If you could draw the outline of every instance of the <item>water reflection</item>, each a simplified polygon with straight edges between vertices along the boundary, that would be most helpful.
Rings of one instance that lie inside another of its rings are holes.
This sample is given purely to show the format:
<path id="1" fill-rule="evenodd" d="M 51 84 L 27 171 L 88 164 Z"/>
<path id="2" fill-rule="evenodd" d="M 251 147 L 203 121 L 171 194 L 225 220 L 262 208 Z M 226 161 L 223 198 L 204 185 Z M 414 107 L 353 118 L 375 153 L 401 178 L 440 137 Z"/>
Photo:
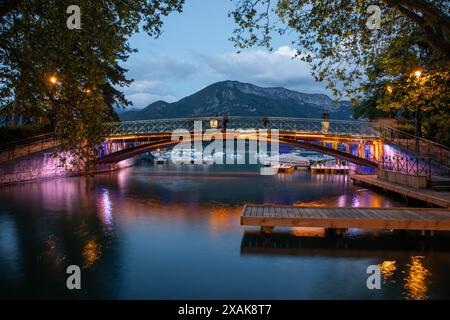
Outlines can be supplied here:
<path id="1" fill-rule="evenodd" d="M 407 265 L 409 268 L 406 273 L 405 283 L 404 287 L 406 290 L 406 299 L 421 300 L 428 299 L 427 293 L 428 289 L 429 277 L 431 277 L 431 273 L 428 269 L 424 267 L 423 262 L 424 256 L 412 256 L 409 264 Z"/>
<path id="2" fill-rule="evenodd" d="M 432 274 L 430 270 L 423 265 L 425 257 L 416 254 L 423 249 L 422 246 L 413 235 L 398 239 L 388 236 L 373 237 L 354 239 L 350 238 L 312 237 L 308 233 L 298 232 L 287 233 L 281 232 L 275 233 L 268 237 L 256 232 L 246 231 L 241 243 L 241 255 L 266 255 L 270 256 L 277 255 L 299 256 L 303 257 L 316 256 L 332 258 L 350 258 L 354 259 L 383 257 L 386 259 L 378 264 L 384 281 L 383 289 L 392 288 L 399 282 L 404 290 L 403 294 L 406 299 L 417 300 L 429 299 L 428 293 Z M 450 260 L 448 238 L 444 237 L 445 243 L 430 244 L 429 249 L 434 255 L 440 252 L 447 262 Z M 443 281 L 441 285 L 447 285 L 447 281 Z M 397 278 L 403 273 L 404 278 Z M 399 260 L 388 259 L 395 257 Z"/>
<path id="3" fill-rule="evenodd" d="M 269 238 L 265 236 L 256 230 L 245 230 L 241 244 L 241 254 L 289 254 L 302 255 L 315 254 L 327 256 L 333 256 L 376 257 L 380 256 L 389 257 L 394 257 L 400 253 L 405 257 L 415 257 L 417 253 L 423 250 L 422 244 L 418 242 L 413 233 L 401 237 L 397 237 L 389 232 L 385 232 L 360 234 L 358 237 L 350 237 L 340 238 L 324 236 L 324 233 L 320 234 L 320 228 L 299 228 L 304 229 L 299 232 L 287 232 L 280 227 L 281 231 L 273 233 Z M 378 264 L 383 276 L 387 280 L 394 275 L 398 267 L 398 262 L 393 259 L 385 259 L 382 263 Z M 445 242 L 437 244 L 430 243 L 426 251 L 440 252 L 447 253 L 450 249 L 450 243 L 447 242 L 448 238 L 444 237 Z M 311 234 L 317 233 L 317 237 L 310 237 L 308 232 L 300 232 L 308 229 L 312 229 Z M 418 261 L 411 258 L 414 263 L 415 270 L 419 270 Z M 445 255 L 446 259 L 450 259 L 450 255 Z M 406 265 L 411 269 L 410 264 Z"/>
<path id="4" fill-rule="evenodd" d="M 450 256 L 438 247 L 432 252 L 422 251 L 410 237 L 397 237 L 390 232 L 379 233 L 350 230 L 348 239 L 325 238 L 323 228 L 298 228 L 282 230 L 269 239 L 261 236 L 258 229 L 242 228 L 239 223 L 243 203 L 265 203 L 328 206 L 348 206 L 358 203 L 362 206 L 405 206 L 402 202 L 352 185 L 345 176 L 311 175 L 307 172 L 297 172 L 285 177 L 259 176 L 259 167 L 165 167 L 139 166 L 109 174 L 25 184 L 0 189 L 0 270 L 2 274 L 0 297 L 45 298 L 80 298 L 259 299 L 406 298 L 406 282 L 412 288 L 418 288 L 416 278 L 405 274 L 407 281 L 388 282 L 382 293 L 370 291 L 365 287 L 366 267 L 370 264 L 381 264 L 387 278 L 397 280 L 411 257 L 427 254 L 426 297 L 449 297 L 445 290 L 450 279 L 445 271 L 450 267 Z M 65 268 L 71 264 L 83 266 L 83 292 L 67 292 Z M 428 283 L 431 274 L 441 282 Z M 393 270 L 388 261 L 396 261 L 397 271 Z M 418 270 L 416 263 L 410 262 L 411 270 Z M 348 284 L 348 288 L 342 289 L 342 283 Z M 266 290 L 268 282 L 273 290 Z"/>
<path id="5" fill-rule="evenodd" d="M 0 261 L 3 263 L 0 263 L 0 273 L 5 280 L 17 279 L 20 273 L 17 267 L 17 262 L 20 257 L 19 235 L 14 217 L 8 214 L 0 214 Z"/>
<path id="6" fill-rule="evenodd" d="M 87 241 L 83 249 L 83 255 L 85 262 L 86 267 L 90 267 L 100 258 L 101 252 L 101 245 L 97 243 L 95 239 L 92 239 Z"/>
<path id="7" fill-rule="evenodd" d="M 100 215 L 100 217 L 105 227 L 110 230 L 112 226 L 113 222 L 112 209 L 112 204 L 109 193 L 110 192 L 106 189 L 102 189 L 104 190 L 101 190 L 101 195 L 99 200 L 98 211 Z"/>
<path id="8" fill-rule="evenodd" d="M 392 278 L 396 270 L 397 270 L 396 261 L 391 260 L 393 261 L 386 260 L 388 261 L 383 261 L 382 263 L 378 265 L 381 273 L 383 275 L 384 281 L 385 283 Z M 395 280 L 390 280 L 394 283 L 395 283 Z"/>
<path id="9" fill-rule="evenodd" d="M 211 232 L 215 236 L 218 232 L 223 234 L 230 231 L 231 229 L 235 228 L 236 223 L 239 223 L 239 218 L 242 211 L 242 207 L 232 207 L 220 205 L 211 205 L 206 209 L 210 212 L 209 217 L 209 224 Z M 230 219 L 231 217 L 235 217 L 235 219 Z"/>

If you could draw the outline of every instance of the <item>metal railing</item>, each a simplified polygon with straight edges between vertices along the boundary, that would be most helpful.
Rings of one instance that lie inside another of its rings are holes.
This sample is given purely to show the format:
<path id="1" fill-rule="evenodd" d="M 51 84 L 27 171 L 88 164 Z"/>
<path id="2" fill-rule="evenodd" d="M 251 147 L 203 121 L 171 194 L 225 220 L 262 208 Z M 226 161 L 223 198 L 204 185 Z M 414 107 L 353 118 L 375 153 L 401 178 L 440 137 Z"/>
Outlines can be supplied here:
<path id="1" fill-rule="evenodd" d="M 387 126 L 381 126 L 381 137 L 383 141 L 395 145 L 414 153 L 417 157 L 422 158 L 431 159 L 432 162 L 436 162 L 443 166 L 450 167 L 450 148 L 432 141 L 421 138 L 415 136 Z"/>
<path id="2" fill-rule="evenodd" d="M 2 144 L 0 144 L 0 151 L 2 151 L 17 147 L 19 147 L 31 144 L 38 142 L 45 141 L 54 138 L 54 133 L 45 133 L 47 134 L 42 134 L 23 139 L 18 140 Z"/>
<path id="3" fill-rule="evenodd" d="M 193 131 L 195 121 L 201 121 L 202 129 L 211 129 L 211 120 L 218 120 L 218 128 L 237 129 L 277 129 L 281 132 L 292 133 L 300 133 L 325 134 L 343 136 L 366 137 L 379 137 L 380 135 L 377 125 L 370 122 L 337 120 L 328 120 L 329 125 L 327 130 L 324 130 L 323 119 L 295 118 L 269 117 L 231 117 L 211 117 L 149 120 L 129 121 L 109 123 L 108 136 L 115 136 L 139 134 L 164 133 L 171 133 L 177 129 L 183 129 Z"/>
<path id="4" fill-rule="evenodd" d="M 58 142 L 55 137 L 54 133 L 50 133 L 46 134 L 43 134 L 20 140 L 15 141 L 8 143 L 0 145 L 0 162 L 11 160 L 21 157 L 30 155 L 34 153 L 43 151 L 56 146 Z"/>
<path id="5" fill-rule="evenodd" d="M 406 156 L 405 157 L 393 156 L 383 156 L 381 163 L 381 168 L 385 170 L 397 172 L 409 175 L 420 176 L 424 176 L 431 177 L 432 171 L 431 159 L 429 158 L 410 157 Z"/>

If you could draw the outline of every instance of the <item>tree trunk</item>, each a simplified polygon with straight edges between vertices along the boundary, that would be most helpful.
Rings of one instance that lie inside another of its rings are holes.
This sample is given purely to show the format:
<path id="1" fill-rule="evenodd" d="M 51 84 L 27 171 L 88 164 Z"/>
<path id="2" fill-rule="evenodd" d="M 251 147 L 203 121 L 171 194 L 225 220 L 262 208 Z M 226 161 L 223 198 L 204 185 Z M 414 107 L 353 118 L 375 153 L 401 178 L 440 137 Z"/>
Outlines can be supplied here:
<path id="1" fill-rule="evenodd" d="M 17 98 L 12 102 L 11 118 L 10 123 L 10 124 L 13 128 L 14 127 L 18 126 L 19 114 L 19 104 Z"/>
<path id="2" fill-rule="evenodd" d="M 416 110 L 415 117 L 415 136 L 418 137 L 422 137 L 422 111 L 420 105 L 418 105 Z"/>

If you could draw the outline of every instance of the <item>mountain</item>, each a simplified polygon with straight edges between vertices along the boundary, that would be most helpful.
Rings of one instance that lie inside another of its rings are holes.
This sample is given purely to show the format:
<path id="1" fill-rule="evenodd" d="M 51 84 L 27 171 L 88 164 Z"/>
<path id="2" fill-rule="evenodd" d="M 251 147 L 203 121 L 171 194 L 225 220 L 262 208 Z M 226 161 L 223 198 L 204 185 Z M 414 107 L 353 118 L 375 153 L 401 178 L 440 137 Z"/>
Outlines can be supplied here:
<path id="1" fill-rule="evenodd" d="M 191 95 L 173 103 L 162 101 L 154 102 L 143 109 L 124 112 L 119 115 L 122 120 L 138 120 L 187 117 L 224 115 L 235 116 L 259 116 L 321 118 L 323 109 L 329 109 L 331 119 L 340 119 L 347 120 L 351 119 L 352 109 L 351 105 L 345 101 L 341 102 L 337 107 L 333 105 L 333 101 L 326 94 L 307 94 L 279 87 L 271 88 L 264 88 L 251 84 L 234 81 L 221 81 L 213 84 Z"/>

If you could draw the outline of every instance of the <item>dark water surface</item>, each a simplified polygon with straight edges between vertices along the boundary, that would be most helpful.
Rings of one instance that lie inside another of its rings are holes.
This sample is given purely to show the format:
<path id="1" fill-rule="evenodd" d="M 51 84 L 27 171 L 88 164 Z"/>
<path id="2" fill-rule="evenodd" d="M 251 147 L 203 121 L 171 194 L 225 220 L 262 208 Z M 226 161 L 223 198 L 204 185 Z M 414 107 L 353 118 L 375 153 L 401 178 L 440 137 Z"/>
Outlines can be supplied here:
<path id="1" fill-rule="evenodd" d="M 450 250 L 445 248 L 450 241 L 447 235 L 438 235 L 433 242 L 418 240 L 415 235 L 351 229 L 346 239 L 326 238 L 322 229 L 278 228 L 270 239 L 261 236 L 258 229 L 239 226 L 243 203 L 259 203 L 389 207 L 407 205 L 400 199 L 352 185 L 349 178 L 343 175 L 312 175 L 301 170 L 289 175 L 260 176 L 257 166 L 156 166 L 143 164 L 110 174 L 43 181 L 0 188 L 0 297 L 53 298 L 234 299 L 409 299 L 450 298 Z M 66 267 L 73 264 L 82 266 L 82 291 L 69 291 L 66 287 Z M 383 277 L 381 290 L 368 290 L 366 284 L 368 265 L 380 265 Z"/>

